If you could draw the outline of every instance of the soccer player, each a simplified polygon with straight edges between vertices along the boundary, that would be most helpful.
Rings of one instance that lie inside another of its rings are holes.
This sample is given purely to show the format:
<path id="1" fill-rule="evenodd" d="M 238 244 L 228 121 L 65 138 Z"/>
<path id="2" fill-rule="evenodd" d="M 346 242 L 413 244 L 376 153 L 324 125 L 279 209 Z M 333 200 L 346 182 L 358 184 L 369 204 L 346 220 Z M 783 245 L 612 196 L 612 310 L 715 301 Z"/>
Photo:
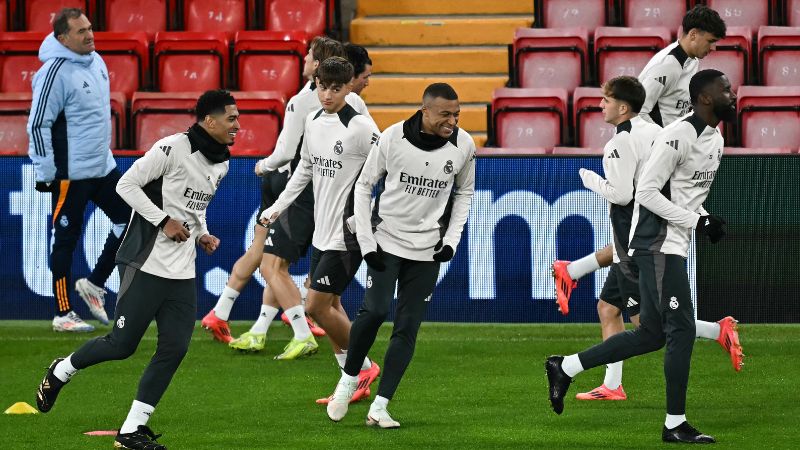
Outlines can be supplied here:
<path id="1" fill-rule="evenodd" d="M 262 213 L 261 220 L 267 226 L 276 221 L 309 184 L 313 186 L 315 226 L 312 245 L 318 254 L 318 261 L 309 276 L 311 281 L 307 301 L 307 311 L 320 325 L 337 348 L 344 350 L 349 348 L 350 320 L 342 310 L 336 307 L 337 301 L 355 275 L 362 261 L 357 240 L 346 223 L 353 215 L 353 194 L 354 184 L 374 143 L 378 141 L 379 131 L 372 120 L 360 114 L 345 101 L 353 75 L 353 66 L 344 58 L 330 57 L 320 65 L 316 79 L 317 91 L 322 109 L 307 115 L 301 153 L 301 161 L 286 188 L 273 205 Z"/>
<path id="2" fill-rule="evenodd" d="M 348 43 L 344 46 L 347 54 L 347 58 L 354 67 L 354 78 L 352 84 L 352 92 L 358 95 L 369 85 L 369 78 L 372 73 L 372 61 L 369 57 L 368 51 L 363 47 L 352 43 Z"/>
<path id="3" fill-rule="evenodd" d="M 600 319 L 603 340 L 625 330 L 622 311 L 627 309 L 631 321 L 638 327 L 639 305 L 640 301 L 637 270 L 628 253 L 628 242 L 634 205 L 633 198 L 642 167 L 650 152 L 650 147 L 656 134 L 661 131 L 661 127 L 643 120 L 638 114 L 645 99 L 645 90 L 637 78 L 622 76 L 607 81 L 603 87 L 603 97 L 600 104 L 606 122 L 616 127 L 616 133 L 604 146 L 603 167 L 606 179 L 591 170 L 580 169 L 580 175 L 585 187 L 608 199 L 613 239 L 613 263 L 601 293 L 597 308 Z M 625 400 L 626 395 L 621 383 L 622 373 L 622 361 L 607 365 L 604 384 L 588 393 L 578 394 L 577 399 Z"/>
<path id="4" fill-rule="evenodd" d="M 383 428 L 396 428 L 401 425 L 391 417 L 387 408 L 413 355 L 417 334 L 435 287 L 440 265 L 453 257 L 468 215 L 474 191 L 475 168 L 475 146 L 469 134 L 457 127 L 460 109 L 457 94 L 449 84 L 433 83 L 424 90 L 422 108 L 407 120 L 390 126 L 369 155 L 355 188 L 355 211 L 357 238 L 368 267 L 365 297 L 351 329 L 349 350 L 345 367 L 326 411 L 332 421 L 341 421 L 347 413 L 349 401 L 356 390 L 361 362 L 373 344 L 378 331 L 387 316 L 397 287 L 398 299 L 392 335 L 384 360 L 384 371 L 376 398 L 370 406 L 366 424 Z M 370 204 L 373 188 L 381 179 L 385 179 L 384 187 L 372 211 Z"/>
<path id="5" fill-rule="evenodd" d="M 630 252 L 639 270 L 639 289 L 641 297 L 640 327 L 616 334 L 602 343 L 577 354 L 548 357 L 545 364 L 549 387 L 549 399 L 555 412 L 561 415 L 564 405 L 563 400 L 573 377 L 587 369 L 655 351 L 665 346 L 664 369 L 666 383 L 667 413 L 662 433 L 663 442 L 704 443 L 715 442 L 714 438 L 695 429 L 686 420 L 686 398 L 691 356 L 695 338 L 695 323 L 686 263 L 693 228 L 699 237 L 716 244 L 725 234 L 725 220 L 705 211 L 702 205 L 707 196 L 721 160 L 724 143 L 717 127 L 720 121 L 733 122 L 736 118 L 736 96 L 723 72 L 710 69 L 697 72 L 690 81 L 690 97 L 694 112 L 666 127 L 656 136 L 649 159 L 645 164 L 636 191 L 632 223 L 634 228 L 630 241 Z"/>
<path id="6" fill-rule="evenodd" d="M 79 8 L 63 8 L 53 19 L 53 33 L 44 38 L 39 51 L 39 58 L 44 64 L 34 77 L 32 103 L 27 128 L 29 139 L 29 154 L 34 166 L 36 191 L 51 193 L 53 239 L 51 243 L 50 263 L 56 312 L 52 322 L 52 330 L 62 332 L 90 332 L 95 327 L 83 321 L 72 308 L 68 292 L 74 251 L 82 233 L 85 211 L 89 201 L 95 203 L 109 218 L 113 224 L 94 269 L 88 278 L 80 278 L 75 283 L 76 291 L 89 307 L 91 314 L 103 324 L 108 324 L 103 287 L 114 269 L 114 257 L 119 247 L 131 211 L 114 190 L 120 175 L 110 149 L 110 112 L 108 71 L 101 56 L 96 52 L 92 24 Z"/>
<path id="7" fill-rule="evenodd" d="M 197 245 L 210 255 L 218 248 L 219 239 L 210 234 L 206 224 L 206 210 L 228 168 L 229 150 L 239 129 L 238 112 L 234 98 L 226 90 L 206 91 L 198 100 L 195 108 L 197 121 L 188 131 L 161 139 L 122 176 L 117 186 L 117 192 L 134 210 L 117 256 L 121 278 L 114 326 L 108 335 L 90 340 L 71 354 L 53 361 L 37 390 L 37 405 L 40 411 L 47 412 L 52 408 L 62 387 L 80 370 L 106 361 L 125 359 L 133 354 L 152 319 L 156 320 L 158 331 L 157 348 L 140 381 L 136 398 L 115 440 L 115 448 L 159 450 L 167 448 L 156 442 L 156 436 L 146 424 L 188 350 L 196 315 L 195 259 Z"/>

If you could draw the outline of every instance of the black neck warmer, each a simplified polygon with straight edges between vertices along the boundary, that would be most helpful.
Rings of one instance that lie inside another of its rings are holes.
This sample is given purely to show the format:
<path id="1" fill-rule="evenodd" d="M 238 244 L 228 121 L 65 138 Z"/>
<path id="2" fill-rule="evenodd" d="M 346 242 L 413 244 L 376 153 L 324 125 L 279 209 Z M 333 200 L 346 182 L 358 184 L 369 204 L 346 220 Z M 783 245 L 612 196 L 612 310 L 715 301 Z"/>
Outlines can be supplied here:
<path id="1" fill-rule="evenodd" d="M 444 138 L 437 135 L 426 133 L 422 131 L 422 111 L 419 110 L 403 123 L 403 135 L 411 144 L 420 149 L 426 151 L 436 150 L 442 147 L 449 141 L 456 146 L 458 131 L 458 127 L 455 128 L 450 138 Z"/>
<path id="2" fill-rule="evenodd" d="M 230 152 L 227 145 L 221 144 L 211 137 L 203 127 L 196 122 L 188 131 L 188 136 L 192 151 L 200 151 L 207 159 L 213 163 L 221 163 L 227 161 L 230 157 Z"/>

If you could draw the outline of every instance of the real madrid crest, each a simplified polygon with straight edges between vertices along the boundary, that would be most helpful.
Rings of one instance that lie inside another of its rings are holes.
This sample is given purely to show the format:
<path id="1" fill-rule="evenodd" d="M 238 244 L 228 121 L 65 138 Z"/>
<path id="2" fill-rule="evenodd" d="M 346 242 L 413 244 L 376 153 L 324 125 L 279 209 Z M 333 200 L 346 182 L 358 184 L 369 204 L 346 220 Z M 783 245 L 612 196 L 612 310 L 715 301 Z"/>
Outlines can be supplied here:
<path id="1" fill-rule="evenodd" d="M 445 165 L 443 169 L 446 174 L 451 174 L 453 171 L 453 162 L 452 160 L 448 160 Z"/>
<path id="2" fill-rule="evenodd" d="M 340 155 L 343 153 L 343 149 L 342 142 L 339 140 L 337 140 L 333 150 L 336 155 Z"/>

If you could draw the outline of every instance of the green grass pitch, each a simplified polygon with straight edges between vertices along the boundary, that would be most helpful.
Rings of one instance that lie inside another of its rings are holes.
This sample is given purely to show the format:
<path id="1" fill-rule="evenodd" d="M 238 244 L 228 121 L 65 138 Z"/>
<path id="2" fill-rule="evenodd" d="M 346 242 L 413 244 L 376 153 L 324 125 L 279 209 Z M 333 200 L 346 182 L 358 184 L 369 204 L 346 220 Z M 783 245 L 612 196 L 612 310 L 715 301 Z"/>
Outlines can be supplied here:
<path id="1" fill-rule="evenodd" d="M 343 422 L 332 423 L 314 399 L 331 394 L 339 375 L 327 341 L 321 341 L 320 354 L 298 361 L 272 361 L 291 336 L 288 329 L 276 323 L 269 330 L 267 350 L 259 354 L 239 354 L 212 340 L 206 332 L 196 329 L 190 351 L 149 423 L 170 449 L 363 448 L 465 449 L 482 448 L 649 448 L 661 446 L 660 435 L 664 414 L 663 351 L 625 362 L 623 383 L 630 399 L 622 402 L 580 402 L 573 395 L 602 383 L 602 367 L 581 374 L 570 389 L 562 417 L 549 410 L 543 364 L 546 355 L 576 352 L 600 340 L 597 324 L 573 325 L 422 324 L 415 357 L 389 409 L 402 426 L 397 430 L 375 430 L 364 425 L 368 401 L 353 405 Z M 797 389 L 800 370 L 800 325 L 740 325 L 746 359 L 743 371 L 735 374 L 727 355 L 716 342 L 697 341 L 693 355 L 687 415 L 693 425 L 717 438 L 716 448 L 797 448 L 800 444 L 800 396 Z M 0 447 L 4 449 L 80 449 L 111 448 L 114 438 L 85 436 L 84 431 L 116 429 L 121 425 L 133 400 L 139 377 L 155 346 L 155 328 L 151 327 L 135 355 L 127 360 L 103 363 L 80 372 L 63 391 L 50 414 L 0 416 Z M 18 400 L 35 405 L 35 389 L 53 358 L 68 354 L 92 335 L 56 334 L 49 330 L 49 322 L 1 321 L 0 326 L 0 406 L 3 410 Z M 372 353 L 380 364 L 391 332 L 389 323 L 382 328 Z M 234 334 L 246 331 L 248 324 L 234 323 Z"/>

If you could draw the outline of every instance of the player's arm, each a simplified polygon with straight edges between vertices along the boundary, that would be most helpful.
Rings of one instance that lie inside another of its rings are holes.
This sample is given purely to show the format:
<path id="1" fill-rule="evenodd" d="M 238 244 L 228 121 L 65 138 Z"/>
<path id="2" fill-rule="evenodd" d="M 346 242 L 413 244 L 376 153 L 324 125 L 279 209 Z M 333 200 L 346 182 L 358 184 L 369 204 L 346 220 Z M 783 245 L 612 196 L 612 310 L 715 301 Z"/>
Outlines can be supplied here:
<path id="1" fill-rule="evenodd" d="M 42 73 L 34 80 L 32 102 L 27 125 L 27 131 L 29 138 L 29 147 L 28 152 L 34 167 L 36 189 L 40 191 L 48 191 L 53 187 L 49 186 L 55 179 L 56 169 L 54 161 L 54 152 L 52 142 L 52 125 L 65 107 L 67 93 L 62 78 L 59 74 L 60 63 L 56 63 L 49 66 L 46 73 Z"/>
<path id="2" fill-rule="evenodd" d="M 470 138 L 469 143 L 467 160 L 455 177 L 454 181 L 453 190 L 454 194 L 451 214 L 447 230 L 442 240 L 442 246 L 450 246 L 454 252 L 461 238 L 463 227 L 467 220 L 474 192 L 475 182 L 475 159 L 476 150 L 474 144 Z"/>
<path id="3" fill-rule="evenodd" d="M 356 227 L 356 235 L 363 255 L 377 251 L 377 244 L 372 231 L 372 215 L 371 204 L 373 187 L 387 174 L 387 157 L 389 140 L 387 136 L 379 137 L 372 144 L 366 160 L 354 187 L 354 208 Z"/>
<path id="4" fill-rule="evenodd" d="M 276 170 L 285 165 L 293 160 L 304 133 L 305 117 L 301 111 L 296 111 L 295 102 L 290 100 L 285 112 L 283 126 L 276 142 L 275 149 L 271 155 L 259 161 L 256 166 L 256 174 L 262 175 L 268 172 Z"/>
<path id="5" fill-rule="evenodd" d="M 676 225 L 686 228 L 695 228 L 700 215 L 695 212 L 690 211 L 673 203 L 661 193 L 662 188 L 666 185 L 675 169 L 689 150 L 687 139 L 675 134 L 659 135 L 652 149 L 652 153 L 644 167 L 637 189 L 635 200 L 650 211 Z M 665 141 L 678 140 L 678 151 Z"/>
<path id="6" fill-rule="evenodd" d="M 284 190 L 275 202 L 261 214 L 260 221 L 265 225 L 275 221 L 282 211 L 289 207 L 306 187 L 311 180 L 313 175 L 313 170 L 308 145 L 308 140 L 304 139 L 302 143 L 301 152 L 301 158 L 295 171 L 292 175 Z M 308 120 L 305 130 L 307 131 L 311 121 Z"/>
<path id="7" fill-rule="evenodd" d="M 593 171 L 581 168 L 579 173 L 585 187 L 597 193 L 610 202 L 619 205 L 627 205 L 634 197 L 634 177 L 636 170 L 636 155 L 632 146 L 633 141 L 628 134 L 617 134 L 611 145 L 607 145 L 603 160 L 603 164 L 606 177 L 605 179 Z"/>
<path id="8" fill-rule="evenodd" d="M 669 92 L 677 81 L 680 76 L 682 69 L 675 60 L 675 63 L 660 64 L 652 67 L 640 74 L 638 78 L 646 92 L 646 99 L 638 115 L 650 123 L 656 123 L 650 115 L 650 113 L 655 107 L 658 101 L 665 92 Z M 663 126 L 662 123 L 657 125 Z"/>

